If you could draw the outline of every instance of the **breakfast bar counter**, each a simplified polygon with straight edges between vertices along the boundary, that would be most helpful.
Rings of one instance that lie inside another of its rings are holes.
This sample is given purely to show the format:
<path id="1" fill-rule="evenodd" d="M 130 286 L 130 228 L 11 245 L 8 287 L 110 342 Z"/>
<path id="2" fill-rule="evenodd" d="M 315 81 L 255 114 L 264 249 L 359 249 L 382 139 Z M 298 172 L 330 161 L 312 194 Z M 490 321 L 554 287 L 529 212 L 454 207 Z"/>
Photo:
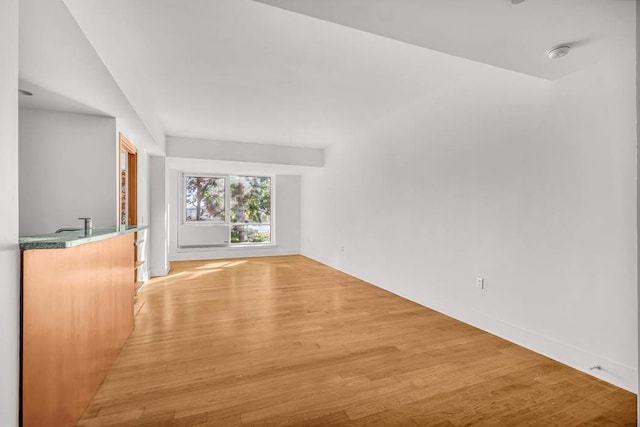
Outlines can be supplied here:
<path id="1" fill-rule="evenodd" d="M 50 249 L 69 248 L 114 237 L 125 234 L 134 233 L 147 229 L 148 227 L 144 225 L 138 226 L 130 226 L 112 227 L 96 228 L 87 233 L 82 229 L 57 233 L 45 234 L 19 238 L 20 250 L 45 249 Z"/>
<path id="2" fill-rule="evenodd" d="M 140 263 L 137 259 L 137 236 L 146 226 L 95 229 L 88 233 L 83 230 L 21 238 L 22 260 L 22 388 L 21 405 L 23 426 L 68 426 L 75 425 L 118 355 L 134 326 L 134 296 L 136 280 L 135 272 Z"/>

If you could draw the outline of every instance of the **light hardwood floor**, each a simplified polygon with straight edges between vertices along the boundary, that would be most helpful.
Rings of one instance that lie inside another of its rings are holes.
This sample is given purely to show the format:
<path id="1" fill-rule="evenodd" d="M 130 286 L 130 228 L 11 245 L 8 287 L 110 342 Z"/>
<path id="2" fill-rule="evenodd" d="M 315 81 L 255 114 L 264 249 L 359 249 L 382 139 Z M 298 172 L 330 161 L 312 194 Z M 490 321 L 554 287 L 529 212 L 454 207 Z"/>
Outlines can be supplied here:
<path id="1" fill-rule="evenodd" d="M 80 426 L 232 425 L 404 425 L 453 426 L 462 425 L 513 426 L 636 425 L 636 396 L 559 363 L 385 291 L 301 256 L 190 262 L 173 262 L 170 276 L 151 280 L 140 293 L 145 302 L 136 319 L 136 328 L 81 419 Z"/>

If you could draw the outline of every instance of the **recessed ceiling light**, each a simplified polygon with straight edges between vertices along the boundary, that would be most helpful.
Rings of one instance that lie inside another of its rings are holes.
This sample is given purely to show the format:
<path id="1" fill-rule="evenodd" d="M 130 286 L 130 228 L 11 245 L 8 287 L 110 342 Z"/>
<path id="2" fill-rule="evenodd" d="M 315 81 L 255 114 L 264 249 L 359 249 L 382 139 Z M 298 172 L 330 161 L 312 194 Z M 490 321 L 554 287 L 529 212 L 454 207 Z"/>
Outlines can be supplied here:
<path id="1" fill-rule="evenodd" d="M 33 94 L 33 93 L 23 89 L 18 89 L 19 94 L 21 95 L 28 96 L 32 96 Z"/>
<path id="2" fill-rule="evenodd" d="M 547 56 L 551 59 L 553 60 L 561 58 L 567 55 L 571 49 L 572 48 L 568 45 L 563 45 L 553 48 L 547 52 Z"/>

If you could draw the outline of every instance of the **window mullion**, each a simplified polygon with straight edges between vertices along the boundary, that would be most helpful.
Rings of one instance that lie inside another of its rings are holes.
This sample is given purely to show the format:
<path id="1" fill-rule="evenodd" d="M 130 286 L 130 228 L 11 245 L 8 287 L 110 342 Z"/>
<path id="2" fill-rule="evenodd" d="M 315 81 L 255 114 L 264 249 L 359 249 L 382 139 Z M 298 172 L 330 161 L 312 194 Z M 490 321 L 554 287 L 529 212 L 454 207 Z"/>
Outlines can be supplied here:
<path id="1" fill-rule="evenodd" d="M 231 207 L 230 186 L 230 175 L 226 175 L 225 182 L 225 207 L 226 205 L 225 213 L 225 223 L 230 224 L 230 211 Z"/>

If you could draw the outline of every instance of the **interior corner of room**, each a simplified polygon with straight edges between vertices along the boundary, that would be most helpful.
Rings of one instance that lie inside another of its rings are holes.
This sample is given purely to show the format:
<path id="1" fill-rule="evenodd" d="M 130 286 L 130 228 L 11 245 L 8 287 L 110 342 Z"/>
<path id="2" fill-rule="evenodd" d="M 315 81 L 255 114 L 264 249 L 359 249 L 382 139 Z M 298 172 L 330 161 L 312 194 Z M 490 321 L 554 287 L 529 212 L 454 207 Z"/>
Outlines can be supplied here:
<path id="1" fill-rule="evenodd" d="M 0 425 L 76 425 L 140 320 L 139 313 L 157 308 L 142 295 L 178 284 L 180 275 L 211 270 L 205 262 L 255 262 L 270 256 L 245 286 L 280 277 L 283 271 L 309 268 L 294 283 L 317 288 L 324 272 L 337 296 L 351 285 L 349 298 L 318 297 L 318 311 L 383 295 L 416 304 L 501 338 L 518 349 L 526 348 L 589 376 L 605 389 L 638 393 L 638 229 L 639 219 L 638 152 L 640 80 L 637 64 L 638 35 L 636 2 L 601 0 L 554 5 L 552 0 L 464 2 L 457 11 L 441 0 L 431 2 L 353 1 L 224 0 L 182 7 L 177 1 L 8 0 L 0 4 L 0 176 L 4 200 L 0 209 L 0 397 Z M 228 422 L 273 422 L 265 408 L 255 408 Z M 365 404 L 357 410 L 338 409 L 341 422 L 364 422 Z M 81 378 L 77 384 L 65 383 L 63 366 Z M 416 390 L 424 385 L 406 380 L 397 393 Z M 360 373 L 353 382 L 379 380 L 375 372 Z M 581 16 L 582 22 L 565 21 L 551 11 Z M 311 353 L 312 345 L 297 337 L 296 345 Z M 263 351 L 267 341 L 242 344 Z M 297 291 L 287 282 L 278 295 Z M 63 404 L 51 397 L 69 393 Z M 286 304 L 278 313 L 296 311 Z"/>

